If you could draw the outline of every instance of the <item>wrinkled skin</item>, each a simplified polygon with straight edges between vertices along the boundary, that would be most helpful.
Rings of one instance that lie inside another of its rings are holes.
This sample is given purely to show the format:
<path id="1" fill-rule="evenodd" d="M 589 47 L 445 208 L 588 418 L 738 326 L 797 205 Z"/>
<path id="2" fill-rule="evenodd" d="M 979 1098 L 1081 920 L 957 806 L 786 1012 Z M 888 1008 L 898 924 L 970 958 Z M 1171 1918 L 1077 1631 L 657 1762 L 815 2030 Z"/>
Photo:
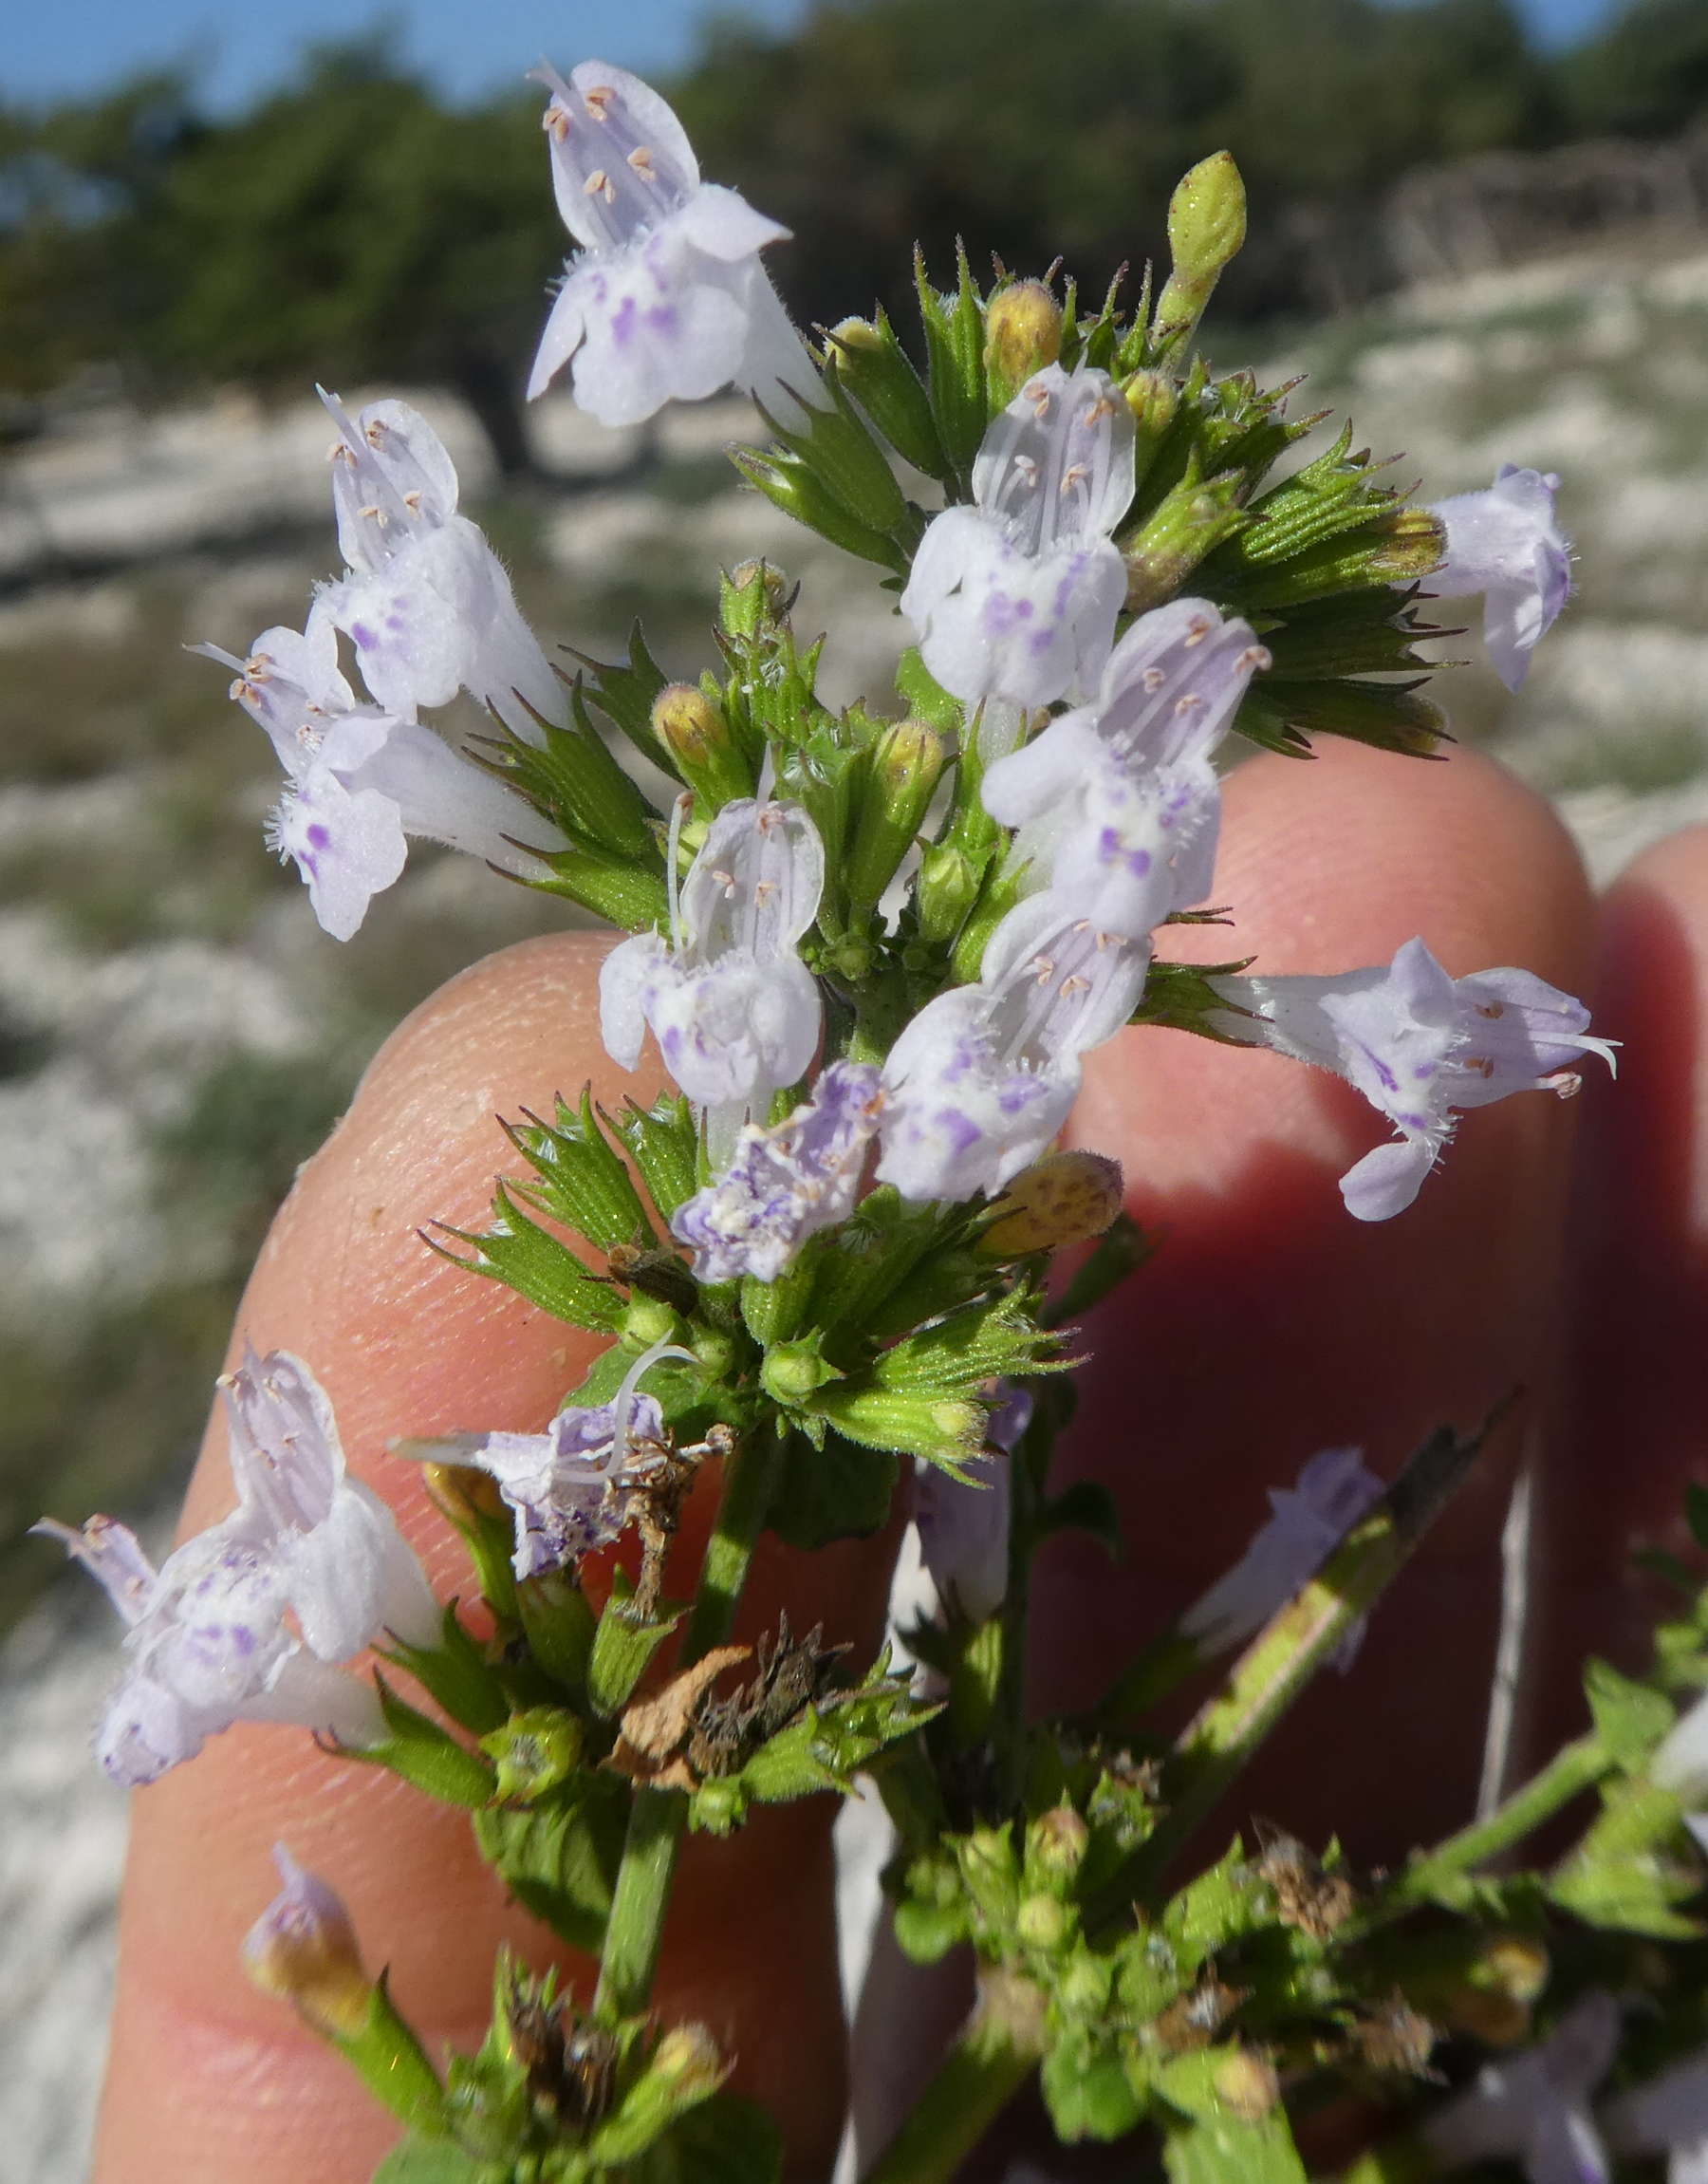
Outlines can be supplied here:
<path id="1" fill-rule="evenodd" d="M 1624 1042 L 1620 1083 L 1592 1082 L 1575 1108 L 1528 1095 L 1467 1117 L 1447 1162 L 1404 1217 L 1372 1228 L 1346 1217 L 1334 1181 L 1382 1128 L 1348 1087 L 1281 1059 L 1152 1031 L 1128 1032 L 1090 1056 L 1069 1139 L 1122 1158 L 1136 1216 L 1168 1231 L 1162 1255 L 1092 1318 L 1082 1419 L 1062 1468 L 1112 1485 L 1133 1547 L 1119 1570 L 1086 1541 L 1053 1542 L 1036 1577 L 1038 1702 L 1072 1706 L 1091 1696 L 1129 1642 L 1184 1605 L 1238 1554 L 1276 1484 L 1318 1447 L 1358 1442 L 1384 1474 L 1439 1420 L 1470 1424 L 1519 1381 L 1523 1410 L 1380 1611 L 1351 1674 L 1319 1684 L 1214 1824 L 1223 1837 L 1255 1811 L 1310 1839 L 1337 1828 L 1356 1858 L 1391 1857 L 1465 1817 L 1476 1791 L 1496 1608 L 1497 1540 L 1513 1469 L 1527 1448 L 1538 1462 L 1540 1573 L 1518 1736 L 1527 1750 L 1577 1726 L 1576 1667 L 1590 1651 L 1640 1663 L 1648 1608 L 1627 1556 L 1634 1541 L 1680 1545 L 1681 1492 L 1699 1428 L 1699 1357 L 1708 1321 L 1708 1166 L 1697 1150 L 1708 978 L 1708 832 L 1685 834 L 1645 855 L 1598 909 L 1556 822 L 1537 800 L 1471 754 L 1430 767 L 1327 745 L 1315 766 L 1259 756 L 1232 780 L 1216 897 L 1238 906 L 1238 933 L 1177 927 L 1164 953 L 1260 956 L 1277 974 L 1382 961 L 1420 929 L 1452 973 L 1518 962 L 1593 1002 L 1598 1029 Z M 541 1963 L 554 1952 L 476 1861 L 465 1823 L 398 1783 L 332 1763 L 293 1731 L 239 1727 L 137 1800 L 118 2009 L 97 2184 L 360 2184 L 394 2134 L 390 2121 L 284 2009 L 246 1988 L 236 1963 L 240 1935 L 271 1895 L 274 1839 L 347 1897 L 367 1951 L 432 2044 L 478 2040 L 493 1947 L 510 1937 Z M 569 935 L 511 950 L 458 978 L 399 1029 L 277 1220 L 242 1306 L 236 1335 L 308 1357 L 335 1402 L 353 1468 L 388 1497 L 444 1594 L 468 1585 L 456 1546 L 386 1437 L 477 1426 L 538 1431 L 595 1345 L 420 1249 L 418 1223 L 478 1219 L 506 1150 L 491 1121 L 583 1080 L 608 1101 L 626 1081 L 600 1053 L 594 983 L 603 943 Z M 667 1940 L 659 2002 L 667 2016 L 703 2018 L 738 2051 L 737 2082 L 778 2111 L 800 2175 L 824 2175 L 844 2097 L 843 2031 L 832 1950 L 829 1800 L 765 1814 L 731 1844 L 691 1844 Z M 891 1540 L 804 1559 L 763 1546 L 743 1629 L 789 1611 L 865 1648 L 879 1633 Z M 230 1491 L 216 1419 L 184 1521 L 205 1525 Z M 676 1584 L 685 1582 L 711 1513 L 710 1481 L 690 1506 Z"/>

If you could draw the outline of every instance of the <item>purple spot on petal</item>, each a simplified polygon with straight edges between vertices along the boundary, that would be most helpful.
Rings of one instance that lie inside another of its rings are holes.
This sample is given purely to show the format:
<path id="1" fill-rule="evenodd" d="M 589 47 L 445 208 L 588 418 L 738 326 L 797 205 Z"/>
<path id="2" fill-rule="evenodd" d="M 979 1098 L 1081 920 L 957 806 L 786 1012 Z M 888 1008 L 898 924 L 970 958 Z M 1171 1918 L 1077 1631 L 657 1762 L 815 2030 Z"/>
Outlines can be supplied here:
<path id="1" fill-rule="evenodd" d="M 365 650 L 372 649 L 378 642 L 377 634 L 364 624 L 352 623 L 349 633 L 360 649 Z"/>

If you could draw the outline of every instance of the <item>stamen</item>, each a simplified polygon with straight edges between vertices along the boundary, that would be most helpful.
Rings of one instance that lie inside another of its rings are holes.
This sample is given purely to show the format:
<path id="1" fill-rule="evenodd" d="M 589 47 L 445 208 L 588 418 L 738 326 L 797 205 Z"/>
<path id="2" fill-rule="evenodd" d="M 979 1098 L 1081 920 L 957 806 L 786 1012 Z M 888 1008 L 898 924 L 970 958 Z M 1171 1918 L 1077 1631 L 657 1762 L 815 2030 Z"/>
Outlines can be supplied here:
<path id="1" fill-rule="evenodd" d="M 1036 418 L 1041 421 L 1049 413 L 1054 400 L 1051 391 L 1041 380 L 1035 380 L 1025 390 L 1026 399 L 1032 408 Z"/>
<path id="2" fill-rule="evenodd" d="M 412 489 L 403 495 L 404 505 L 413 513 L 419 513 L 422 505 L 423 495 L 419 489 Z"/>
<path id="3" fill-rule="evenodd" d="M 652 150 L 649 146 L 640 145 L 627 155 L 627 163 L 643 178 L 650 181 L 657 179 Z"/>
<path id="4" fill-rule="evenodd" d="M 1107 396 L 1099 395 L 1083 414 L 1082 422 L 1086 425 L 1093 425 L 1116 414 L 1116 405 Z"/>
<path id="5" fill-rule="evenodd" d="M 1153 694 L 1161 687 L 1166 679 L 1162 668 L 1152 666 L 1145 669 L 1141 679 L 1142 688 L 1148 694 Z"/>
<path id="6" fill-rule="evenodd" d="M 560 143 L 567 138 L 570 126 L 570 116 L 565 107 L 554 100 L 546 112 L 544 126 Z"/>
<path id="7" fill-rule="evenodd" d="M 603 168 L 592 170 L 584 185 L 584 194 L 590 196 L 602 195 L 607 204 L 614 202 L 616 192 Z"/>
<path id="8" fill-rule="evenodd" d="M 1211 625 L 1207 619 L 1200 616 L 1194 618 L 1187 634 L 1182 642 L 1185 648 L 1192 648 L 1201 644 L 1211 633 Z"/>
<path id="9" fill-rule="evenodd" d="M 595 84 L 582 93 L 586 110 L 602 122 L 609 120 L 605 108 L 617 96 L 614 86 Z"/>
<path id="10" fill-rule="evenodd" d="M 1059 495 L 1065 498 L 1073 491 L 1086 483 L 1090 475 L 1088 467 L 1084 464 L 1074 464 L 1068 467 L 1063 474 L 1059 489 Z"/>
<path id="11" fill-rule="evenodd" d="M 1505 1004 L 1495 1001 L 1476 1004 L 1476 1014 L 1491 1020 L 1499 1018 L 1505 1014 Z"/>

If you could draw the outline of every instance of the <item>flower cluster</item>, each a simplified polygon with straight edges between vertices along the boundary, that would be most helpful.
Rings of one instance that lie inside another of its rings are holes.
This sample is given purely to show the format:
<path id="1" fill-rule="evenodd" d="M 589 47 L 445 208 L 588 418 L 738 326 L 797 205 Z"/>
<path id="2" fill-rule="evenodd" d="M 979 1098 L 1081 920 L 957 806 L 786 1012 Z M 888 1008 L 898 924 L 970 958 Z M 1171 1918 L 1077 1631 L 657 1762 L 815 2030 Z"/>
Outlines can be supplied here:
<path id="1" fill-rule="evenodd" d="M 78 1531 L 46 1520 L 35 1529 L 56 1539 L 99 1580 L 126 1624 L 127 1671 L 108 1701 L 97 1739 L 97 1753 L 109 1775 L 127 1786 L 145 1783 L 199 1751 L 206 1739 L 242 1720 L 298 1723 L 357 1745 L 377 1740 L 382 1726 L 375 1689 L 339 1669 L 385 1633 L 425 1645 L 436 1634 L 440 1614 L 423 1574 L 384 1503 L 364 1484 L 349 1479 L 330 1404 L 308 1368 L 286 1351 L 258 1357 L 251 1349 L 239 1368 L 220 1383 L 228 1413 L 230 1460 L 239 1500 L 232 1514 L 175 1548 L 157 1571 L 125 1525 L 98 1515 Z"/>

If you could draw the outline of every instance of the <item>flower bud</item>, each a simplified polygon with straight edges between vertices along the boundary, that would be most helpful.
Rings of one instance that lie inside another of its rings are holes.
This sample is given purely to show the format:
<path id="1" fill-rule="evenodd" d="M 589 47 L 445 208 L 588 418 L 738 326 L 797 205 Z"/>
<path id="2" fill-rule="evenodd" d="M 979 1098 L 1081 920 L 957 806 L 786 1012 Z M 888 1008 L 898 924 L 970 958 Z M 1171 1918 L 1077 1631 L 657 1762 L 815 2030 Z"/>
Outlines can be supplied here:
<path id="1" fill-rule="evenodd" d="M 1070 1914 L 1059 1900 L 1048 1895 L 1035 1895 L 1023 1899 L 1016 1915 L 1015 1930 L 1017 1937 L 1024 1946 L 1049 1953 L 1059 1949 L 1068 1937 L 1071 1923 Z"/>
<path id="2" fill-rule="evenodd" d="M 1054 1990 L 1057 2006 L 1064 2016 L 1075 2019 L 1100 2019 L 1109 2008 L 1114 1980 L 1114 1968 L 1110 1961 L 1082 1946 L 1076 1950 L 1055 1979 Z"/>
<path id="3" fill-rule="evenodd" d="M 953 940 L 959 931 L 978 896 L 982 875 L 963 851 L 950 844 L 938 844 L 924 853 L 916 892 L 921 939 L 938 945 Z"/>
<path id="4" fill-rule="evenodd" d="M 1064 314 L 1060 304 L 1042 282 L 1027 279 L 1003 289 L 992 298 L 985 312 L 987 388 L 993 415 L 1005 408 L 1028 379 L 1041 369 L 1055 363 L 1060 357 Z"/>
<path id="5" fill-rule="evenodd" d="M 943 739 L 925 722 L 911 718 L 888 726 L 872 746 L 845 874 L 848 898 L 857 913 L 874 907 L 908 850 L 923 819 L 947 756 Z"/>
<path id="6" fill-rule="evenodd" d="M 651 727 L 671 755 L 683 780 L 713 806 L 753 794 L 753 779 L 719 705 L 695 685 L 672 682 L 659 691 L 651 707 Z"/>
<path id="7" fill-rule="evenodd" d="M 342 1900 L 329 1886 L 299 1866 L 283 1845 L 275 1845 L 273 1855 L 285 1886 L 250 1931 L 241 1947 L 245 1968 L 252 1983 L 265 1993 L 290 2001 L 308 2024 L 328 2036 L 347 2040 L 356 2038 L 367 2025 L 375 1988 L 363 1969 L 353 1924 Z"/>
<path id="8" fill-rule="evenodd" d="M 701 2024 L 691 2024 L 674 2026 L 662 2036 L 651 2061 L 650 2070 L 678 2092 L 713 2091 L 728 2074 L 729 2066 L 711 2032 Z"/>
<path id="9" fill-rule="evenodd" d="M 799 1342 L 773 1345 L 767 1353 L 762 1368 L 762 1386 L 774 1399 L 787 1405 L 798 1405 L 811 1396 L 828 1381 L 841 1377 L 835 1368 L 828 1366 L 813 1344 Z"/>
<path id="10" fill-rule="evenodd" d="M 1142 614 L 1172 598 L 1207 554 L 1241 529 L 1246 519 L 1235 497 L 1242 488 L 1238 473 L 1227 478 L 1178 485 L 1146 517 L 1142 527 L 1121 541 L 1128 572 L 1127 609 Z"/>
<path id="11" fill-rule="evenodd" d="M 980 1257 L 1010 1260 L 1102 1236 L 1122 1210 L 1124 1179 L 1118 1161 L 1088 1151 L 1073 1150 L 1048 1155 L 1016 1176 L 992 1209 L 994 1218 L 978 1241 Z"/>
<path id="12" fill-rule="evenodd" d="M 422 1476 L 431 1499 L 453 1524 L 464 1531 L 475 1529 L 484 1519 L 495 1519 L 509 1526 L 510 1518 L 496 1481 L 486 1471 L 468 1465 L 430 1463 L 422 1465 Z M 393 1445 L 400 1449 L 409 1446 L 405 1441 Z"/>
<path id="13" fill-rule="evenodd" d="M 1276 2069 L 1267 2058 L 1245 2048 L 1235 2048 L 1216 2067 L 1213 2081 L 1216 2096 L 1236 2118 L 1247 2122 L 1256 2122 L 1273 2110 L 1281 2096 Z"/>
<path id="14" fill-rule="evenodd" d="M 1161 294 L 1153 322 L 1158 340 L 1167 346 L 1179 346 L 1190 340 L 1220 275 L 1244 243 L 1246 228 L 1246 206 L 1243 181 L 1232 155 L 1223 150 L 1199 162 L 1180 180 L 1170 202 L 1167 227 L 1174 268 Z"/>
<path id="15" fill-rule="evenodd" d="M 1033 1821 L 1028 1831 L 1027 1862 L 1029 1870 L 1049 1880 L 1069 1881 L 1077 1875 L 1089 1844 L 1089 1832 L 1086 1820 L 1068 1805 L 1051 1808 Z"/>
<path id="16" fill-rule="evenodd" d="M 1173 426 L 1179 409 L 1179 383 L 1166 371 L 1140 370 L 1124 383 L 1123 393 L 1136 426 L 1134 455 L 1136 489 L 1144 482 L 1161 443 Z"/>
<path id="17" fill-rule="evenodd" d="M 682 1332 L 681 1321 L 670 1303 L 658 1297 L 637 1292 L 632 1297 L 623 1317 L 622 1334 L 626 1345 L 638 1353 L 660 1342 L 679 1342 Z"/>
<path id="18" fill-rule="evenodd" d="M 829 334 L 826 349 L 833 379 L 857 400 L 876 427 L 907 461 L 933 477 L 946 478 L 950 468 L 941 444 L 925 387 L 882 310 L 874 323 L 855 317 L 843 320 Z"/>
<path id="19" fill-rule="evenodd" d="M 580 1761 L 584 1740 L 581 1722 L 560 1708 L 539 1707 L 514 1715 L 502 1727 L 480 1740 L 480 1747 L 495 1764 L 497 1799 L 504 1802 L 528 1803 L 539 1799 L 567 1780 Z"/>

